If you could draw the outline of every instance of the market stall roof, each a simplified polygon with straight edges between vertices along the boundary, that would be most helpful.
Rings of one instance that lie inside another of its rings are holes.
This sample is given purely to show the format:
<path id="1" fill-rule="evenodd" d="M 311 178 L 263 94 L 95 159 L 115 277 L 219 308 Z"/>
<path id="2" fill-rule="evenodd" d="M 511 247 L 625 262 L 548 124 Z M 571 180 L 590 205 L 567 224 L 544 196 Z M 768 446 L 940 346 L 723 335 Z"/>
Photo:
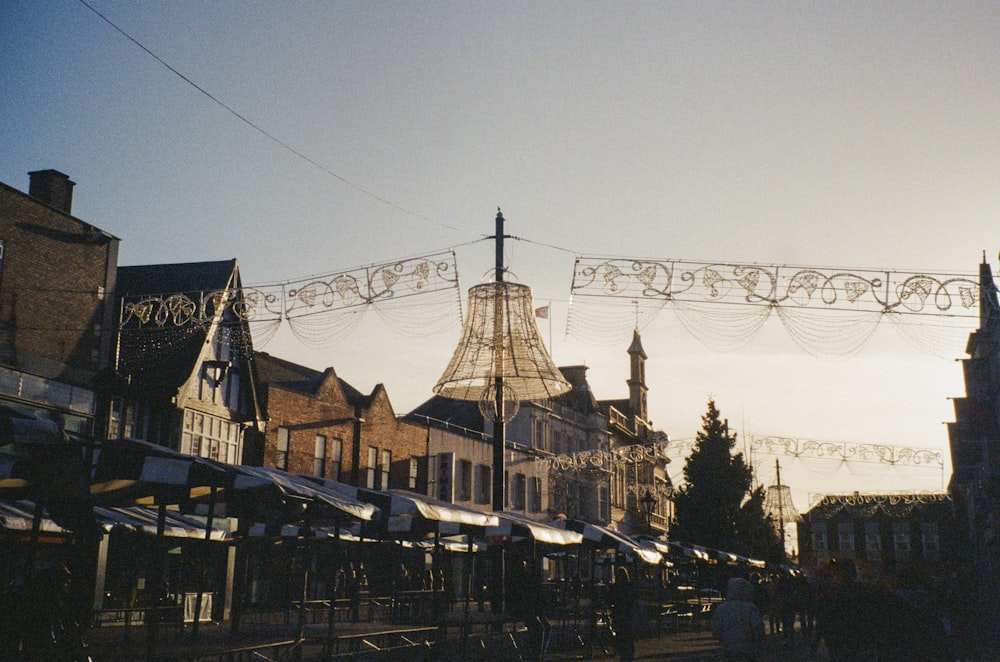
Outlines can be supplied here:
<path id="1" fill-rule="evenodd" d="M 498 526 L 486 528 L 487 536 L 495 536 L 531 538 L 537 542 L 558 545 L 573 545 L 582 543 L 583 535 L 578 532 L 549 525 L 518 514 L 504 511 L 494 513 L 499 519 Z"/>
<path id="2" fill-rule="evenodd" d="M 166 447 L 135 439 L 99 439 L 94 441 L 94 455 L 90 486 L 90 491 L 96 505 L 118 507 L 133 505 L 149 506 L 182 504 L 204 496 L 214 489 L 225 488 L 231 481 L 233 476 L 231 467 L 197 456 L 180 453 Z"/>
<path id="3" fill-rule="evenodd" d="M 435 531 L 445 535 L 459 533 L 469 529 L 481 531 L 490 526 L 497 526 L 499 521 L 496 515 L 463 507 L 406 490 L 392 489 L 384 491 L 360 488 L 335 481 L 315 478 L 326 488 L 353 499 L 376 505 L 381 511 L 380 523 L 387 534 L 424 534 Z"/>
<path id="4" fill-rule="evenodd" d="M 109 530 L 116 526 L 124 527 L 142 533 L 155 536 L 158 530 L 157 523 L 158 513 L 156 509 L 143 507 L 111 508 L 96 507 L 94 512 L 105 529 Z M 164 536 L 177 537 L 206 540 L 207 522 L 167 509 L 164 523 Z M 232 540 L 231 532 L 225 527 L 213 522 L 207 540 L 226 541 Z"/>
<path id="5" fill-rule="evenodd" d="M 602 526 L 575 519 L 557 519 L 552 522 L 552 526 L 578 532 L 582 535 L 585 544 L 589 544 L 598 548 L 634 555 L 646 563 L 653 565 L 658 564 L 663 560 L 663 556 L 659 551 L 642 547 L 638 542 L 625 535 Z"/>
<path id="6" fill-rule="evenodd" d="M 376 517 L 379 509 L 376 505 L 353 497 L 341 491 L 331 489 L 322 482 L 308 477 L 268 467 L 256 467 L 241 465 L 233 468 L 235 473 L 232 489 L 234 493 L 227 498 L 236 506 L 235 513 L 231 507 L 228 514 L 239 515 L 239 510 L 258 510 L 263 498 L 286 505 L 297 506 L 302 515 L 309 511 L 310 518 L 319 519 L 327 518 L 347 520 L 351 519 L 370 520 Z"/>
<path id="7" fill-rule="evenodd" d="M 119 508 L 106 508 L 98 507 L 94 509 L 97 522 L 106 533 L 117 526 L 154 536 L 157 534 L 157 510 L 138 506 Z M 36 508 L 35 502 L 21 500 L 0 502 L 0 528 L 20 532 L 31 532 Z M 185 516 L 175 511 L 166 510 L 164 536 L 177 537 L 205 540 L 206 523 L 194 518 Z M 60 526 L 47 516 L 47 512 L 43 509 L 40 524 L 40 532 L 70 535 L 72 531 Z M 224 526 L 213 525 L 209 539 L 217 541 L 231 540 L 231 536 Z"/>
<path id="8" fill-rule="evenodd" d="M 766 567 L 765 561 L 742 555 L 682 541 L 670 541 L 668 544 L 672 551 L 678 552 L 687 557 L 705 561 L 713 561 L 719 563 L 732 564 L 743 563 L 755 567 Z"/>

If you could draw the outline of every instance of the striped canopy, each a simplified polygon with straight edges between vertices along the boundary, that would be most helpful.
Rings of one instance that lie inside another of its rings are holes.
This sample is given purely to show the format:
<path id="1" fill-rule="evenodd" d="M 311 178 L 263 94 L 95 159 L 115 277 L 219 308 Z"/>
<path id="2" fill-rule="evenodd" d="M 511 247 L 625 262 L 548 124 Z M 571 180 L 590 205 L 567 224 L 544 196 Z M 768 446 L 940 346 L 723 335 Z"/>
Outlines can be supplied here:
<path id="1" fill-rule="evenodd" d="M 239 516 L 243 515 L 252 517 L 276 508 L 282 511 L 289 525 L 297 519 L 296 513 L 303 518 L 319 523 L 328 520 L 343 522 L 374 519 L 379 509 L 373 504 L 332 489 L 305 476 L 289 473 L 275 468 L 244 466 L 232 467 L 235 474 L 231 493 L 228 497 L 228 514 Z"/>
<path id="2" fill-rule="evenodd" d="M 486 531 L 487 536 L 496 537 L 530 538 L 536 542 L 557 545 L 569 545 L 580 544 L 583 540 L 582 533 L 549 525 L 518 514 L 504 511 L 493 513 L 500 519 L 497 527 L 488 527 Z"/>
<path id="3" fill-rule="evenodd" d="M 371 531 L 372 535 L 385 534 L 392 536 L 421 536 L 433 533 L 444 535 L 473 532 L 480 533 L 490 526 L 497 526 L 499 522 L 496 515 L 455 505 L 413 492 L 395 489 L 383 491 L 355 487 L 331 480 L 314 479 L 327 488 L 345 496 L 377 506 L 382 511 L 378 524 L 381 529 Z"/>
<path id="4" fill-rule="evenodd" d="M 574 519 L 558 519 L 552 522 L 552 526 L 578 532 L 582 535 L 584 543 L 600 549 L 611 550 L 625 554 L 634 556 L 647 563 L 653 565 L 659 564 L 663 559 L 663 555 L 657 550 L 644 547 L 634 540 L 625 535 L 602 526 Z"/>

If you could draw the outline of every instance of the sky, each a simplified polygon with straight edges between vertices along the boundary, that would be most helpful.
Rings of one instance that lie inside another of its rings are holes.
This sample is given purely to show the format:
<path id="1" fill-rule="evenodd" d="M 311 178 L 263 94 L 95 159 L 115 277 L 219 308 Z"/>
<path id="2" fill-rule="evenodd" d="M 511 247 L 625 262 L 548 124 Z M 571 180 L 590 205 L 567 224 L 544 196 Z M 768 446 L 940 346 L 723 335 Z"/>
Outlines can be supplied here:
<path id="1" fill-rule="evenodd" d="M 565 333 L 575 257 L 589 255 L 974 274 L 984 256 L 996 272 L 1000 202 L 1000 5 L 994 2 L 306 2 L 123 2 L 107 0 L 4 0 L 0 13 L 0 181 L 26 192 L 29 171 L 53 168 L 76 181 L 73 214 L 121 238 L 121 265 L 238 259 L 244 283 L 275 283 L 447 250 L 455 251 L 461 292 L 493 275 L 493 219 L 499 206 L 507 222 L 506 266 L 553 314 L 538 325 L 557 365 L 588 365 L 591 388 L 600 400 L 627 397 L 628 346 L 586 344 Z M 880 328 L 862 352 L 841 360 L 821 360 L 802 351 L 773 319 L 739 352 L 713 352 L 665 313 L 642 329 L 652 423 L 678 442 L 695 437 L 710 397 L 742 440 L 758 435 L 942 450 L 944 466 L 893 468 L 888 477 L 857 469 L 816 476 L 794 458 L 780 458 L 799 507 L 819 491 L 945 489 L 950 471 L 945 422 L 954 420 L 950 398 L 963 396 L 961 333 L 943 359 L 917 350 L 890 329 Z M 459 338 L 459 326 L 428 339 L 400 335 L 369 314 L 350 335 L 324 350 L 305 346 L 283 328 L 262 350 L 320 370 L 328 366 L 363 392 L 383 383 L 398 414 L 429 398 Z M 762 483 L 774 482 L 774 456 L 754 457 Z"/>

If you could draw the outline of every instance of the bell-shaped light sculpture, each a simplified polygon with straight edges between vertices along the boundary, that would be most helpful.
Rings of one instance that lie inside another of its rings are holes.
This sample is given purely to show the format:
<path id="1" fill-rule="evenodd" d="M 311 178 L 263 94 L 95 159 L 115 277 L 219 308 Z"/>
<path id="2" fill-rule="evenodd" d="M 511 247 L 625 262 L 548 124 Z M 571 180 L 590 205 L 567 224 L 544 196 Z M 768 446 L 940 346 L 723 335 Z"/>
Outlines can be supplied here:
<path id="1" fill-rule="evenodd" d="M 793 502 L 789 485 L 781 485 L 780 464 L 776 459 L 776 484 L 768 486 L 763 507 L 765 514 L 771 517 L 776 523 L 777 532 L 780 537 L 783 551 L 785 542 L 785 523 L 796 522 L 800 520 L 800 516 Z"/>
<path id="2" fill-rule="evenodd" d="M 535 320 L 531 291 L 528 286 L 507 282 L 492 282 L 471 287 L 468 297 L 468 312 L 462 335 L 449 364 L 433 390 L 441 396 L 460 400 L 479 401 L 485 417 L 495 421 L 501 415 L 496 410 L 498 377 L 502 385 L 503 400 L 506 404 L 503 419 L 508 422 L 516 412 L 508 410 L 520 401 L 546 399 L 565 393 L 571 388 L 551 359 L 541 339 Z"/>

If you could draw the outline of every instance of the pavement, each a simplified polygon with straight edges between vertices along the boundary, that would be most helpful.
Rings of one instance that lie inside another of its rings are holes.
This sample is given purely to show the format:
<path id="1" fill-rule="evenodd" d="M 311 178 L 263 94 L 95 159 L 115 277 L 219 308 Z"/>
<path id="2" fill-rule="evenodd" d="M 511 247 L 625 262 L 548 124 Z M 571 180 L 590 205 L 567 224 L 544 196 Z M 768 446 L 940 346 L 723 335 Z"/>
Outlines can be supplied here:
<path id="1" fill-rule="evenodd" d="M 184 632 L 165 628 L 152 644 L 144 627 L 134 626 L 127 630 L 120 626 L 98 628 L 87 632 L 88 651 L 95 662 L 130 662 L 134 660 L 177 662 L 184 660 L 249 659 L 285 659 L 295 639 L 296 624 L 260 627 L 233 634 L 227 624 L 202 623 L 196 637 L 188 626 Z M 635 660 L 681 662 L 702 662 L 722 659 L 718 644 L 704 627 L 639 638 L 636 642 Z M 811 656 L 806 640 L 798 632 L 790 644 L 780 635 L 767 635 L 762 662 L 828 662 L 822 645 L 816 656 Z M 545 655 L 546 662 L 568 662 L 572 660 L 615 659 L 615 656 L 589 646 L 562 643 Z M 329 659 L 323 652 L 323 640 L 326 630 L 325 624 L 305 626 L 306 644 L 302 650 L 302 661 Z M 393 624 L 351 623 L 338 622 L 335 626 L 338 636 L 369 635 L 373 632 L 407 628 Z M 470 660 L 509 659 L 514 650 L 503 650 L 493 642 L 481 644 L 477 638 L 478 651 L 474 648 L 463 654 Z M 413 649 L 413 655 L 395 655 L 392 659 L 437 660 L 450 658 L 459 659 L 456 634 L 453 630 L 449 636 L 452 643 L 449 654 L 439 649 L 432 655 L 423 654 L 421 649 Z M 233 651 L 267 645 L 272 647 L 253 655 Z M 370 651 L 357 659 L 379 660 Z"/>

